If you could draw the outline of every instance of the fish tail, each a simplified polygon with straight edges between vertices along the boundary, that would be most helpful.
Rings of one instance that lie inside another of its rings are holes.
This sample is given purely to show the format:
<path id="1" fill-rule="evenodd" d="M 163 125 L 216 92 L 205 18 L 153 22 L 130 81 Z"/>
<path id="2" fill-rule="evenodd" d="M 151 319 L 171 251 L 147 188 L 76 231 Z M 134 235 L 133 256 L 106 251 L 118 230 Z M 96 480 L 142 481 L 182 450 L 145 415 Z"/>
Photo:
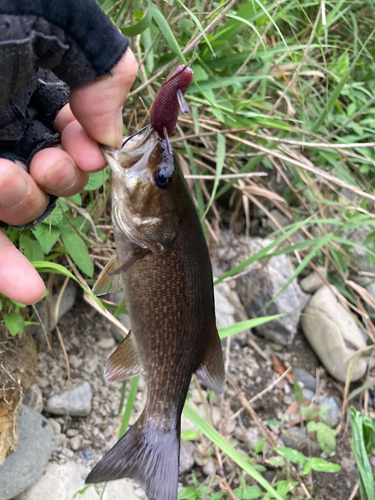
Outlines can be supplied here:
<path id="1" fill-rule="evenodd" d="M 142 416 L 99 462 L 90 473 L 85 482 L 89 484 L 120 479 L 125 477 L 134 479 L 144 490 L 149 500 L 176 500 L 178 487 L 179 459 L 180 454 L 179 423 L 169 430 L 165 428 L 165 424 L 161 425 L 156 424 L 149 420 L 144 425 Z"/>

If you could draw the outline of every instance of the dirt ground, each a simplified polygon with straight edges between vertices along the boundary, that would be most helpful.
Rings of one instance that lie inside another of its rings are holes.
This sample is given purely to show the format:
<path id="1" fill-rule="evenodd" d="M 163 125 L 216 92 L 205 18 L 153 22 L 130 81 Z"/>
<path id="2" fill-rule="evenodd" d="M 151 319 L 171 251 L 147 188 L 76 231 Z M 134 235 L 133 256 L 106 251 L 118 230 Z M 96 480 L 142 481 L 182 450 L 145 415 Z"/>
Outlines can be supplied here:
<path id="1" fill-rule="evenodd" d="M 51 459 L 60 463 L 73 460 L 91 467 L 116 443 L 120 422 L 119 412 L 120 396 L 120 387 L 110 386 L 103 378 L 102 373 L 109 352 L 97 346 L 100 339 L 111 337 L 110 324 L 79 297 L 75 305 L 60 323 L 60 330 L 71 366 L 71 386 L 79 385 L 86 380 L 90 383 L 93 394 L 91 414 L 87 418 L 53 417 L 61 424 L 63 434 L 59 444 Z M 229 354 L 228 374 L 230 379 L 249 400 L 268 387 L 276 378 L 271 357 L 272 352 L 285 362 L 304 369 L 313 375 L 319 363 L 302 336 L 298 334 L 290 348 L 283 349 L 255 336 L 240 340 L 231 339 L 230 350 L 224 345 L 224 351 Z M 313 498 L 321 500 L 341 500 L 349 498 L 358 479 L 358 472 L 355 467 L 348 440 L 349 436 L 348 432 L 338 436 L 335 454 L 331 457 L 332 461 L 341 464 L 343 470 L 332 474 L 314 473 L 305 479 L 308 485 L 312 485 Z M 36 382 L 42 390 L 44 399 L 70 388 L 67 378 L 66 362 L 57 335 L 53 333 L 51 353 L 43 336 L 38 335 L 39 362 Z M 292 385 L 285 383 L 280 387 L 276 386 L 253 403 L 252 407 L 263 422 L 272 419 L 281 420 L 286 410 L 294 400 Z M 268 481 L 279 480 L 279 469 L 275 470 L 267 461 L 270 450 L 255 455 L 246 436 L 247 429 L 256 427 L 250 414 L 243 410 L 232 426 L 230 436 L 234 445 L 254 457 L 255 461 L 265 466 L 267 470 L 263 473 Z M 213 405 L 220 409 L 221 415 L 215 425 L 221 431 L 224 421 L 242 408 L 232 385 L 228 383 L 223 399 L 216 398 Z M 191 471 L 181 475 L 180 480 L 183 485 L 193 485 L 193 475 L 200 481 L 207 481 L 207 476 L 200 465 L 195 464 Z M 146 382 L 141 378 L 133 416 L 130 423 L 134 422 L 140 413 L 146 398 Z M 343 388 L 328 376 L 324 375 L 324 394 L 340 396 Z M 234 465 L 225 460 L 224 470 L 231 481 L 232 489 L 239 486 L 240 474 L 236 474 Z M 77 434 L 82 438 L 78 449 L 72 450 L 69 437 L 65 435 L 71 436 Z M 274 435 L 279 440 L 282 433 L 280 428 Z M 247 476 L 248 485 L 254 481 Z"/>

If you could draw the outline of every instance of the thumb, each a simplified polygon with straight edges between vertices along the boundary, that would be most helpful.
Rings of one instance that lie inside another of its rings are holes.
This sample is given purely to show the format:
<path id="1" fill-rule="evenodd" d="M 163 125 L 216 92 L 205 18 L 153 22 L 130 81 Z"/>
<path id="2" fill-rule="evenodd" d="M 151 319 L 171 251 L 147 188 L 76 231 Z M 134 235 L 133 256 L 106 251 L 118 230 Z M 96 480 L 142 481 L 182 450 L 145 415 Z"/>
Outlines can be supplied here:
<path id="1" fill-rule="evenodd" d="M 88 134 L 99 143 L 117 148 L 121 145 L 122 135 L 122 107 L 129 91 L 135 80 L 138 68 L 134 55 L 130 48 L 128 48 L 118 63 L 113 68 L 110 74 L 104 76 L 82 88 L 72 90 L 70 94 L 70 106 L 73 113 Z"/>

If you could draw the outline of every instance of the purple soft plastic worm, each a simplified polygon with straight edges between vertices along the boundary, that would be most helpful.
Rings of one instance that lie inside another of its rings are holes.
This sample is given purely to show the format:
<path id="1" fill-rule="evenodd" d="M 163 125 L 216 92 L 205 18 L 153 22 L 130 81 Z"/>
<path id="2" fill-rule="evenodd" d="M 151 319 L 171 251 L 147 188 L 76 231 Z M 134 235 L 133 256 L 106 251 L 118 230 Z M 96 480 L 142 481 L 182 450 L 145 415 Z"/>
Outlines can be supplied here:
<path id="1" fill-rule="evenodd" d="M 164 129 L 166 129 L 168 136 L 172 135 L 175 129 L 180 111 L 180 106 L 177 91 L 180 90 L 184 95 L 192 81 L 194 74 L 191 68 L 181 65 L 170 75 L 170 76 L 161 87 L 155 98 L 150 114 L 150 122 L 156 132 L 164 139 L 165 137 Z"/>

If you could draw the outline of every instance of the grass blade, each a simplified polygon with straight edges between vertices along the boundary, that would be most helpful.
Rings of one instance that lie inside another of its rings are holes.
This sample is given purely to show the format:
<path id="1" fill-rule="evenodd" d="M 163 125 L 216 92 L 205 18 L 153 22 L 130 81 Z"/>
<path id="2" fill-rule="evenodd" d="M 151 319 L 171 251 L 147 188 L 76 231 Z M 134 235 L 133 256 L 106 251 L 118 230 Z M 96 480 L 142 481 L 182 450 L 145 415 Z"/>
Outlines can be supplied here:
<path id="1" fill-rule="evenodd" d="M 121 427 L 119 433 L 119 440 L 124 435 L 128 427 L 133 408 L 137 393 L 138 387 L 139 376 L 137 376 L 132 379 L 129 393 L 123 418 L 121 423 Z"/>
<path id="2" fill-rule="evenodd" d="M 227 337 L 241 332 L 248 329 L 254 328 L 268 322 L 280 318 L 286 314 L 278 314 L 259 318 L 255 318 L 224 327 L 218 330 L 219 336 L 221 340 Z"/>
<path id="3" fill-rule="evenodd" d="M 212 190 L 210 199 L 205 211 L 202 217 L 204 220 L 215 198 L 218 187 L 220 180 L 220 176 L 222 172 L 225 158 L 226 146 L 225 136 L 218 133 L 217 136 L 217 155 L 216 170 L 214 184 Z"/>
<path id="4" fill-rule="evenodd" d="M 177 41 L 171 29 L 169 24 L 162 13 L 158 10 L 156 6 L 152 5 L 151 6 L 152 15 L 160 30 L 160 31 L 166 40 L 170 48 L 174 53 L 178 57 L 182 63 L 187 64 L 187 62 Z"/>
<path id="5" fill-rule="evenodd" d="M 215 444 L 235 462 L 240 467 L 246 472 L 268 492 L 272 494 L 275 499 L 279 500 L 283 500 L 282 498 L 256 470 L 233 448 L 231 444 L 227 441 L 207 422 L 201 417 L 197 413 L 188 402 L 186 402 L 183 411 L 186 417 L 209 439 Z"/>

